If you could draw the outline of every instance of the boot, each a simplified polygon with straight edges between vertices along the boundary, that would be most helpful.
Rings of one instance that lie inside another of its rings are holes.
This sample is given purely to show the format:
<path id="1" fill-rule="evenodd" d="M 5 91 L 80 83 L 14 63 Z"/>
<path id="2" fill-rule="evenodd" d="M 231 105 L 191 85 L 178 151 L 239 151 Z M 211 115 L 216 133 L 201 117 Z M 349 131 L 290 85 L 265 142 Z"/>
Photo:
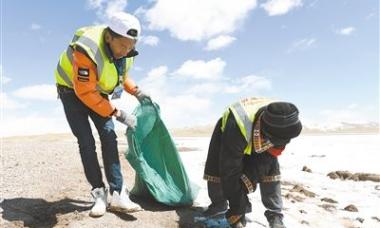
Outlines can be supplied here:
<path id="1" fill-rule="evenodd" d="M 91 194 L 93 197 L 95 201 L 93 207 L 92 207 L 89 215 L 93 217 L 99 217 L 104 215 L 106 211 L 107 201 L 107 194 L 108 194 L 104 187 L 100 187 L 102 188 L 97 188 L 93 190 L 92 190 Z"/>
<path id="2" fill-rule="evenodd" d="M 212 203 L 209 205 L 207 210 L 203 212 L 203 216 L 208 217 L 212 217 L 217 216 L 223 214 L 227 211 L 228 207 L 227 199 L 224 197 L 221 184 L 208 181 L 207 183 L 208 187 L 208 194 L 210 199 Z"/>
<path id="3" fill-rule="evenodd" d="M 275 216 L 271 216 L 268 220 L 270 228 L 286 228 L 282 220 L 282 216 L 278 216 L 274 215 Z"/>
<path id="4" fill-rule="evenodd" d="M 208 207 L 208 209 L 203 212 L 203 216 L 206 217 L 213 217 L 224 214 L 227 210 L 228 209 L 228 205 L 227 201 L 220 201 L 222 202 L 215 203 L 211 203 Z"/>
<path id="5" fill-rule="evenodd" d="M 144 210 L 138 205 L 130 200 L 129 195 L 127 189 L 123 187 L 120 194 L 116 191 L 113 192 L 111 201 L 110 206 L 110 210 L 125 212 L 135 212 Z"/>

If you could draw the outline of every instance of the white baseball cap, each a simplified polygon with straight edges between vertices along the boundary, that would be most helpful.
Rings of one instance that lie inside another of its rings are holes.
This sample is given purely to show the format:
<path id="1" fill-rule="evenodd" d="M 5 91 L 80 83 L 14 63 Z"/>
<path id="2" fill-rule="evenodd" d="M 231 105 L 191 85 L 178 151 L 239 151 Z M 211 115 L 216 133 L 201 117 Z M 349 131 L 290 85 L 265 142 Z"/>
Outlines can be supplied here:
<path id="1" fill-rule="evenodd" d="M 111 30 L 116 33 L 120 35 L 134 40 L 138 40 L 139 37 L 141 32 L 141 28 L 139 20 L 134 16 L 130 14 L 122 12 L 118 12 L 111 16 L 109 19 L 108 25 Z"/>

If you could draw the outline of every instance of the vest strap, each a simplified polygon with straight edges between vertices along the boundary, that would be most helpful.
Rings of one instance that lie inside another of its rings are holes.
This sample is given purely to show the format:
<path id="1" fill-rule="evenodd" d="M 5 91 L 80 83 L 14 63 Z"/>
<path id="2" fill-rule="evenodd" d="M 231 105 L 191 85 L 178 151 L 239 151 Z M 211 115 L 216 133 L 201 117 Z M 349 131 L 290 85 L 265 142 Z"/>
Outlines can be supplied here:
<path id="1" fill-rule="evenodd" d="M 103 59 L 100 48 L 98 46 L 94 41 L 89 38 L 85 36 L 81 36 L 76 43 L 82 44 L 83 45 L 89 48 L 94 56 L 97 65 L 97 69 L 98 79 L 100 82 L 100 78 L 102 75 L 103 68 L 104 66 Z"/>
<path id="2" fill-rule="evenodd" d="M 73 83 L 71 81 L 69 77 L 58 62 L 57 67 L 57 71 L 59 75 L 69 87 L 73 87 Z"/>
<path id="3" fill-rule="evenodd" d="M 67 50 L 66 48 L 66 53 L 67 57 L 72 65 L 73 61 L 73 48 L 70 46 L 68 46 Z"/>
<path id="4" fill-rule="evenodd" d="M 246 133 L 245 137 L 247 141 L 248 142 L 249 142 L 252 136 L 252 128 L 253 122 L 250 120 L 248 115 L 241 103 L 242 102 L 238 102 L 234 104 L 233 104 L 232 108 L 235 110 L 243 124 L 246 131 Z"/>

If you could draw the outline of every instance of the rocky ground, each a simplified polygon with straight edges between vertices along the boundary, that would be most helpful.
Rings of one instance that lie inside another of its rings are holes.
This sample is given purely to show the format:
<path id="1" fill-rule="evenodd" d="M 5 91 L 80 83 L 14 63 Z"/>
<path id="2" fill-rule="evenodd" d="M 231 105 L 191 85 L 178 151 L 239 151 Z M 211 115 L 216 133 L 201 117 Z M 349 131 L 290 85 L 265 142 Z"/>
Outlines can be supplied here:
<path id="1" fill-rule="evenodd" d="M 92 218 L 88 216 L 92 201 L 89 193 L 90 188 L 84 176 L 76 141 L 71 135 L 44 135 L 38 136 L 6 138 L 2 140 L 1 151 L 1 164 L 0 175 L 1 179 L 0 194 L 0 227 L 163 227 L 201 227 L 194 223 L 194 217 L 200 214 L 201 206 L 205 206 L 209 203 L 205 184 L 201 177 L 209 139 L 199 139 L 185 138 L 176 140 L 190 178 L 200 186 L 200 192 L 194 207 L 184 207 L 176 208 L 165 206 L 147 199 L 133 199 L 146 210 L 130 214 L 111 212 L 100 218 Z M 321 149 L 314 145 L 315 150 L 305 153 L 304 148 L 310 148 L 311 143 L 319 144 L 316 138 L 306 138 L 296 143 L 288 149 L 281 162 L 283 171 L 282 192 L 284 203 L 284 212 L 287 224 L 289 228 L 300 227 L 380 227 L 380 211 L 376 206 L 380 200 L 380 179 L 378 174 L 358 172 L 364 167 L 368 168 L 369 162 L 365 165 L 359 164 L 359 169 L 354 169 L 350 163 L 354 155 L 347 159 L 347 166 L 341 167 L 351 167 L 350 171 L 343 171 L 333 163 L 327 167 L 326 162 L 337 160 L 336 155 L 328 152 L 317 152 Z M 252 220 L 248 227 L 266 227 L 266 222 L 263 215 L 264 209 L 261 204 L 260 194 L 256 192 L 250 196 L 251 201 L 254 206 L 254 212 L 248 215 Z M 128 145 L 122 133 L 119 137 L 119 145 L 120 157 L 124 179 L 128 188 L 133 186 L 135 173 L 123 156 Z M 371 155 L 378 147 L 376 147 L 368 150 Z M 344 139 L 344 142 L 353 141 L 349 139 Z M 377 165 L 373 168 L 367 170 L 376 170 Z M 326 146 L 332 146 L 327 141 Z M 340 162 L 344 164 L 339 155 Z M 98 150 L 101 145 L 97 144 Z M 333 138 L 335 144 L 337 139 Z"/>
<path id="2" fill-rule="evenodd" d="M 47 136 L 17 137 L 4 139 L 2 145 L 1 162 L 1 216 L 0 221 L 1 227 L 117 227 L 194 227 L 193 220 L 193 215 L 199 209 L 193 208 L 172 208 L 154 202 L 136 198 L 136 202 L 140 203 L 145 210 L 131 214 L 109 212 L 101 218 L 90 218 L 88 214 L 92 199 L 89 194 L 90 187 L 87 183 L 84 175 L 75 139 L 66 135 L 45 135 Z M 119 144 L 120 158 L 122 165 L 122 170 L 126 184 L 130 189 L 133 185 L 135 173 L 126 160 L 122 152 L 126 150 L 126 142 L 121 135 Z M 101 148 L 98 143 L 97 148 Z"/>

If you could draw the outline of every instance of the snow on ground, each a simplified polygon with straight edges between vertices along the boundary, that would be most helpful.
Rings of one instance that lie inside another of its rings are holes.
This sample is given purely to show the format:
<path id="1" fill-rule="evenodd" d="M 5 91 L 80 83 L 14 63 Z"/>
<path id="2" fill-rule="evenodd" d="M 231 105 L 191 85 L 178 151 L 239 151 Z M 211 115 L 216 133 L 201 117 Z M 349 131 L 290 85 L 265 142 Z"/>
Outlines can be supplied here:
<path id="1" fill-rule="evenodd" d="M 367 181 L 363 182 L 333 180 L 326 176 L 330 171 L 345 170 L 352 172 L 364 172 L 380 174 L 380 135 L 327 135 L 325 136 L 302 136 L 292 141 L 280 157 L 282 180 L 293 185 L 283 185 L 282 195 L 286 194 L 295 184 L 299 184 L 308 190 L 315 193 L 316 197 L 307 197 L 299 195 L 305 199 L 300 202 L 284 198 L 284 205 L 285 223 L 289 227 L 380 227 L 380 223 L 371 217 L 380 218 L 380 191 L 375 189 L 380 187 L 380 183 Z M 202 179 L 210 138 L 204 137 L 179 137 L 174 139 L 179 147 L 193 148 L 194 151 L 180 153 L 189 176 L 190 180 L 199 186 L 200 190 L 195 202 L 196 206 L 206 207 L 210 203 L 207 193 L 206 182 Z M 253 207 L 253 212 L 247 215 L 253 222 L 249 223 L 249 227 L 266 227 L 267 223 L 263 214 L 265 209 L 262 205 L 259 192 L 255 192 L 249 196 Z M 320 206 L 327 203 L 320 200 L 325 197 L 338 201 L 330 212 Z M 359 212 L 349 212 L 342 209 L 351 203 L 358 208 Z M 311 173 L 301 171 L 305 165 L 311 169 Z M 365 219 L 363 223 L 359 222 L 357 218 Z"/>

